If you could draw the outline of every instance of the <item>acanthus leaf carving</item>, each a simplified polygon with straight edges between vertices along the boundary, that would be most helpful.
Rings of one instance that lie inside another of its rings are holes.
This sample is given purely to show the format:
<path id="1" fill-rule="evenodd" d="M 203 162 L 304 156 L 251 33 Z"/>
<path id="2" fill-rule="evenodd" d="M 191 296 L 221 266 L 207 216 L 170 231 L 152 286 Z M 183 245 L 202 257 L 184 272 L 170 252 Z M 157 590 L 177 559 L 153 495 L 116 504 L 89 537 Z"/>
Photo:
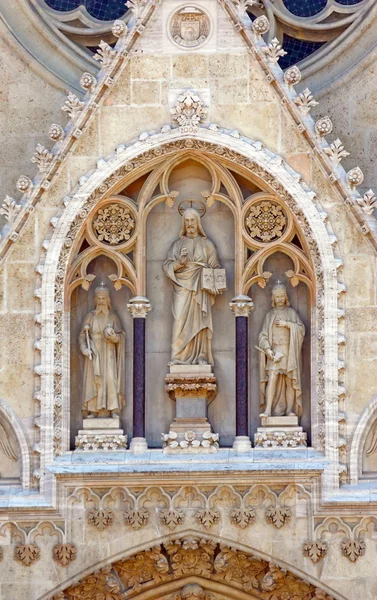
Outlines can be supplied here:
<path id="1" fill-rule="evenodd" d="M 127 8 L 130 10 L 135 20 L 139 20 L 146 5 L 147 1 L 148 0 L 128 0 L 126 3 Z"/>
<path id="2" fill-rule="evenodd" d="M 363 196 L 363 198 L 361 198 L 357 199 L 357 203 L 366 214 L 370 216 L 372 215 L 375 208 L 377 208 L 377 198 L 374 193 L 373 190 L 369 189 Z"/>
<path id="3" fill-rule="evenodd" d="M 37 164 L 38 168 L 41 173 L 46 173 L 50 168 L 52 162 L 55 156 L 47 150 L 43 145 L 38 143 L 35 152 L 31 158 L 31 162 Z"/>
<path id="4" fill-rule="evenodd" d="M 112 61 L 117 54 L 117 51 L 112 48 L 108 43 L 102 40 L 99 44 L 99 48 L 93 58 L 100 62 L 102 68 L 107 69 L 110 65 Z"/>
<path id="5" fill-rule="evenodd" d="M 167 558 L 161 553 L 161 546 L 157 546 L 149 550 L 142 552 L 134 556 L 115 563 L 114 567 L 117 571 L 122 582 L 126 588 L 129 588 L 128 595 L 132 592 L 136 592 L 141 590 L 143 584 L 152 583 L 154 586 L 170 579 L 169 572 L 169 564 Z"/>
<path id="6" fill-rule="evenodd" d="M 179 525 L 183 523 L 185 516 L 183 510 L 171 509 L 161 509 L 158 514 L 160 522 L 171 530 L 175 529 Z"/>
<path id="7" fill-rule="evenodd" d="M 7 195 L 4 200 L 0 209 L 0 215 L 4 215 L 5 219 L 11 224 L 15 221 L 21 209 L 21 205 L 17 204 L 16 200 Z"/>
<path id="8" fill-rule="evenodd" d="M 339 138 L 337 138 L 334 142 L 330 144 L 330 146 L 324 149 L 325 152 L 331 159 L 336 165 L 340 163 L 342 159 L 349 155 L 349 154 L 345 149 Z"/>
<path id="9" fill-rule="evenodd" d="M 200 509 L 195 515 L 195 520 L 206 529 L 209 529 L 220 522 L 220 512 L 216 509 Z"/>
<path id="10" fill-rule="evenodd" d="M 239 15 L 243 17 L 248 15 L 247 14 L 247 9 L 250 8 L 255 5 L 259 5 L 259 1 L 257 0 L 232 0 L 232 1 L 236 8 Z"/>
<path id="11" fill-rule="evenodd" d="M 359 557 L 365 555 L 366 547 L 365 541 L 361 539 L 352 539 L 348 538 L 343 540 L 341 544 L 341 550 L 343 555 L 348 558 L 351 562 L 355 562 Z"/>
<path id="12" fill-rule="evenodd" d="M 275 37 L 266 47 L 262 47 L 262 51 L 266 56 L 269 61 L 273 63 L 278 63 L 279 59 L 287 54 L 287 53 L 282 47 L 278 39 Z"/>
<path id="13" fill-rule="evenodd" d="M 88 576 L 81 582 L 68 588 L 66 591 L 69 600 L 124 600 L 124 595 L 121 591 L 116 575 L 111 566 L 104 568 L 97 572 Z"/>
<path id="14" fill-rule="evenodd" d="M 196 132 L 199 124 L 205 119 L 207 112 L 199 96 L 189 90 L 178 96 L 176 104 L 171 110 L 172 119 L 178 123 L 183 133 Z"/>
<path id="15" fill-rule="evenodd" d="M 246 591 L 251 591 L 259 587 L 259 578 L 264 573 L 266 565 L 264 561 L 240 551 L 238 551 L 224 545 L 220 545 L 221 552 L 216 556 L 214 563 L 214 579 L 218 581 L 234 582 L 241 586 Z"/>
<path id="16" fill-rule="evenodd" d="M 267 523 L 271 524 L 278 529 L 279 529 L 291 521 L 292 516 L 290 507 L 277 505 L 275 506 L 271 506 L 267 508 L 265 514 L 265 518 Z"/>
<path id="17" fill-rule="evenodd" d="M 110 509 L 91 509 L 88 514 L 88 523 L 96 528 L 100 531 L 102 531 L 106 528 L 112 526 L 114 521 L 114 512 Z"/>
<path id="18" fill-rule="evenodd" d="M 67 112 L 69 116 L 72 120 L 76 120 L 84 108 L 85 107 L 85 103 L 79 100 L 77 96 L 70 91 L 66 100 L 62 108 L 62 112 Z"/>
<path id="19" fill-rule="evenodd" d="M 314 106 L 318 105 L 318 102 L 314 100 L 314 98 L 310 90 L 307 88 L 295 98 L 294 101 L 304 115 L 307 115 Z"/>
<path id="20" fill-rule="evenodd" d="M 303 544 L 303 555 L 309 557 L 313 563 L 317 563 L 319 561 L 327 554 L 328 546 L 327 542 L 320 540 L 313 541 L 308 541 Z"/>
<path id="21" fill-rule="evenodd" d="M 150 514 L 147 508 L 141 508 L 139 509 L 129 509 L 123 513 L 124 521 L 126 525 L 131 527 L 136 530 L 140 529 L 148 524 L 150 519 Z"/>
<path id="22" fill-rule="evenodd" d="M 254 508 L 235 508 L 230 511 L 229 516 L 231 523 L 243 529 L 244 529 L 254 524 L 256 520 L 256 516 Z"/>
<path id="23" fill-rule="evenodd" d="M 76 546 L 71 543 L 66 543 L 62 544 L 56 544 L 53 548 L 53 559 L 58 562 L 63 566 L 67 566 L 71 562 L 76 559 L 77 551 Z"/>
<path id="24" fill-rule="evenodd" d="M 183 576 L 192 574 L 209 578 L 211 578 L 214 553 L 217 544 L 209 540 L 192 537 L 187 537 L 183 539 L 165 543 L 164 545 L 170 558 L 172 571 L 176 579 Z"/>
<path id="25" fill-rule="evenodd" d="M 36 544 L 32 543 L 30 544 L 18 544 L 15 546 L 14 555 L 15 560 L 25 566 L 30 566 L 34 562 L 40 558 L 40 548 Z"/>

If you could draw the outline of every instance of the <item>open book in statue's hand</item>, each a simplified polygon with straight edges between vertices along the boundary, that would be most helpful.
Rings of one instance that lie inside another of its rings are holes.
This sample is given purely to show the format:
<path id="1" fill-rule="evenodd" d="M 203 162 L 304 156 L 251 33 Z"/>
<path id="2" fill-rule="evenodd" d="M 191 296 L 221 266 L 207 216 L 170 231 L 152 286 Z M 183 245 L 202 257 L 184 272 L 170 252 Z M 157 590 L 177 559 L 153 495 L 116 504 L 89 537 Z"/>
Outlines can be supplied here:
<path id="1" fill-rule="evenodd" d="M 221 268 L 208 268 L 206 267 L 202 269 L 202 277 L 201 286 L 202 290 L 205 290 L 211 292 L 214 290 L 217 292 L 221 292 L 227 290 L 226 283 L 226 276 L 225 269 Z"/>

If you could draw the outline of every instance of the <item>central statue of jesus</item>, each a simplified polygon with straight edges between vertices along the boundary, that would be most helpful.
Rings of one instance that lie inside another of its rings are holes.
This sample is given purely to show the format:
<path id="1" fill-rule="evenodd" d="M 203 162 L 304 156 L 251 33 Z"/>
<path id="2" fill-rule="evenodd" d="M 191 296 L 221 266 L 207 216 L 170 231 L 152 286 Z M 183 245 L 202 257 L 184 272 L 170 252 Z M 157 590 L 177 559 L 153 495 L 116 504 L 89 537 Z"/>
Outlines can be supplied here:
<path id="1" fill-rule="evenodd" d="M 172 243 L 163 266 L 164 272 L 173 283 L 173 312 L 174 320 L 172 342 L 172 352 L 170 364 L 213 364 L 211 344 L 213 328 L 212 319 L 212 306 L 218 292 L 214 287 L 212 290 L 202 289 L 202 268 L 220 268 L 216 247 L 212 241 L 208 239 L 201 225 L 199 212 L 192 208 L 187 208 L 182 215 L 183 220 L 180 238 Z"/>

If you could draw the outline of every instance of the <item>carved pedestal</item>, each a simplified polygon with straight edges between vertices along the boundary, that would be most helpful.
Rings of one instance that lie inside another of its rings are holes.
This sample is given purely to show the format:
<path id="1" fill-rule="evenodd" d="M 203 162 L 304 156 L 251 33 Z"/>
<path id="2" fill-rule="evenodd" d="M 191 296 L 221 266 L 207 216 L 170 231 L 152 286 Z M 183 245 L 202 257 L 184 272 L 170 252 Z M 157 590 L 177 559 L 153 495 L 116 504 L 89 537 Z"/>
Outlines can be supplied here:
<path id="1" fill-rule="evenodd" d="M 76 451 L 108 451 L 125 450 L 127 447 L 127 438 L 120 426 L 120 422 L 119 418 L 88 418 L 83 420 L 83 429 L 78 431 L 78 434 L 75 439 L 75 447 Z"/>
<path id="2" fill-rule="evenodd" d="M 207 418 L 207 406 L 215 398 L 217 391 L 217 382 L 210 365 L 171 365 L 169 374 L 165 378 L 167 394 L 176 402 L 176 417 L 171 425 L 169 434 L 163 434 L 164 448 L 164 453 L 212 453 L 217 451 L 219 435 L 212 432 L 211 426 Z"/>
<path id="3" fill-rule="evenodd" d="M 262 427 L 259 427 L 254 437 L 254 443 L 256 447 L 292 447 L 307 446 L 307 436 L 302 427 L 298 425 L 298 416 L 282 416 L 280 417 L 261 417 L 261 423 Z"/>

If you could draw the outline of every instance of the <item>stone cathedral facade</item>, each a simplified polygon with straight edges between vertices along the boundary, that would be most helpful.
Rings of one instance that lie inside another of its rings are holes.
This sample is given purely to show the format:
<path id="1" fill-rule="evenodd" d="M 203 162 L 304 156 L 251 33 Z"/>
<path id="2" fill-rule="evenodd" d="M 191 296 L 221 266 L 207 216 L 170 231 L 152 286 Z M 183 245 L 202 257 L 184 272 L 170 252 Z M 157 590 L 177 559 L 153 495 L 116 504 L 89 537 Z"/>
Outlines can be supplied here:
<path id="1" fill-rule="evenodd" d="M 131 0 L 124 2 L 65 0 L 0 0 L 1 121 L 0 356 L 0 599 L 11 600 L 375 600 L 377 596 L 377 220 L 377 134 L 375 33 L 377 8 L 373 0 L 192 0 Z"/>

